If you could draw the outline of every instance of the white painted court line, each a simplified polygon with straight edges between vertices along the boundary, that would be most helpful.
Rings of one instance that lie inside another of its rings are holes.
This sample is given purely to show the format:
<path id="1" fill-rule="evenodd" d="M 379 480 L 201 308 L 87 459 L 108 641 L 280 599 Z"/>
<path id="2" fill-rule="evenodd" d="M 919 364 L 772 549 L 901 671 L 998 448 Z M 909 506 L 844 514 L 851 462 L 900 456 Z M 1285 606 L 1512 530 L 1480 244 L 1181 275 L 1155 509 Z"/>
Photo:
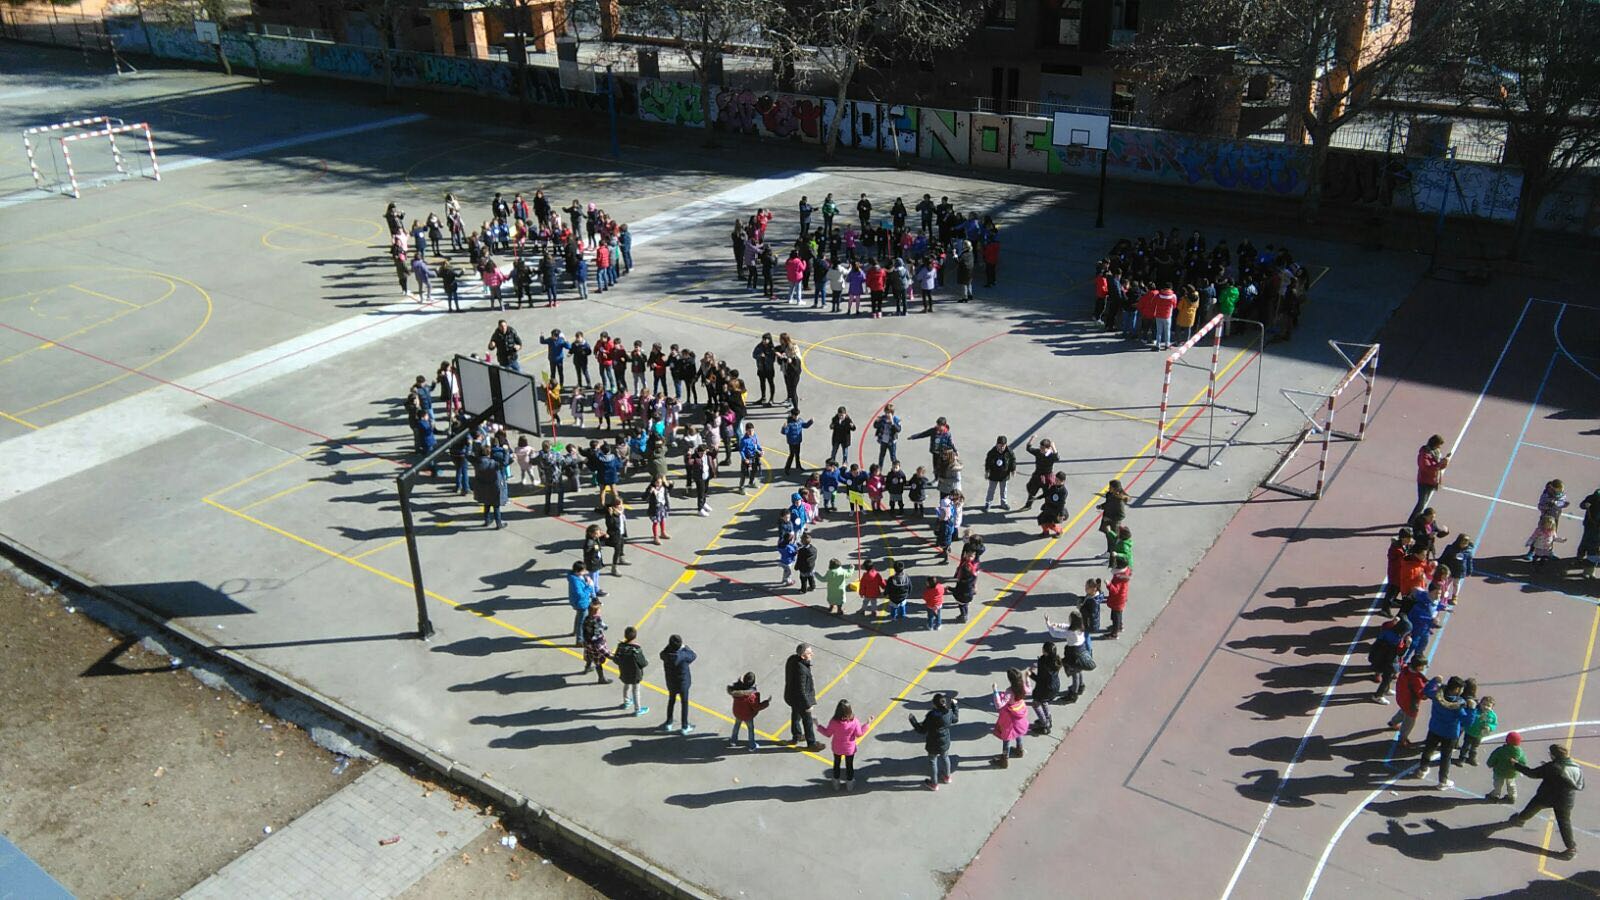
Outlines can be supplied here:
<path id="1" fill-rule="evenodd" d="M 1600 383 L 1600 375 L 1581 362 L 1578 357 L 1568 350 L 1562 337 L 1560 327 L 1562 319 L 1568 308 L 1567 303 L 1562 303 L 1552 328 L 1553 337 L 1559 350 L 1571 363 L 1593 379 Z"/>
<path id="2" fill-rule="evenodd" d="M 1329 859 L 1337 844 L 1353 821 L 1380 795 L 1391 788 L 1394 783 L 1407 776 L 1416 768 L 1414 764 L 1391 777 L 1361 800 L 1341 823 L 1323 849 L 1303 894 L 1303 900 L 1311 898 Z M 1507 727 L 1502 733 L 1485 738 L 1485 743 L 1503 741 L 1505 734 L 1513 730 L 1522 733 L 1566 727 L 1584 727 L 1600 725 L 1600 720 L 1585 720 L 1583 721 L 1550 723 L 1521 727 Z"/>
<path id="3" fill-rule="evenodd" d="M 1600 461 L 1600 456 L 1583 453 L 1562 448 L 1554 447 L 1533 442 L 1524 441 L 1522 446 L 1527 446 L 1554 452 L 1571 455 L 1588 459 Z"/>
<path id="4" fill-rule="evenodd" d="M 222 161 L 229 161 L 296 146 L 330 140 L 413 123 L 427 119 L 427 114 L 415 113 L 340 128 L 300 135 L 210 155 L 189 156 L 169 163 L 161 161 L 160 168 L 163 173 L 182 171 Z M 9 195 L 0 199 L 0 209 L 58 196 L 55 192 L 34 189 Z M 108 177 L 85 185 L 91 187 L 128 179 Z"/>
<path id="5" fill-rule="evenodd" d="M 1504 504 L 1531 511 L 1537 511 L 1537 507 L 1533 505 L 1448 486 L 1441 486 L 1440 491 L 1463 495 L 1486 501 L 1492 504 Z M 1581 522 L 1582 517 L 1567 513 L 1562 513 L 1563 518 Z M 1539 447 L 1539 445 L 1524 441 L 1525 446 Z M 1541 448 L 1545 449 L 1556 449 L 1554 448 Z"/>
<path id="6" fill-rule="evenodd" d="M 1388 583 L 1386 578 L 1371 602 L 1330 681 L 1288 764 L 1277 780 L 1277 784 L 1221 897 L 1225 899 L 1231 896 L 1281 797 L 1284 787 L 1288 783 L 1333 695 L 1363 638 L 1373 616 L 1377 612 Z"/>
<path id="7" fill-rule="evenodd" d="M 1376 598 L 1363 618 L 1362 623 L 1335 673 L 1294 753 L 1258 822 L 1221 896 L 1225 900 L 1230 897 L 1249 861 L 1276 807 L 1284 785 L 1288 781 L 1335 690 L 1359 641 L 1377 608 Z M 1495 379 L 1511 346 L 1520 330 L 1534 299 L 1529 297 L 1472 406 L 1451 448 L 1452 455 L 1464 438 Z M 1441 626 L 1437 637 L 1442 637 L 1444 630 Z M 1436 651 L 1438 641 L 1436 637 L 1434 647 Z"/>
<path id="8" fill-rule="evenodd" d="M 232 160 L 296 146 L 313 143 L 419 122 L 428 118 L 427 114 L 415 113 L 340 128 L 305 134 L 220 153 L 213 156 L 195 156 L 162 165 L 163 172 L 179 171 L 206 165 L 216 162 Z"/>
<path id="9" fill-rule="evenodd" d="M 204 424 L 191 413 L 211 401 L 227 399 L 283 376 L 407 331 L 446 315 L 441 311 L 428 311 L 412 300 L 337 322 L 165 384 L 4 441 L 7 464 L 0 474 L 0 502 L 89 471 Z M 716 210 L 749 210 L 752 205 L 825 176 L 815 172 L 788 172 L 753 181 L 641 221 L 635 247 L 651 240 L 687 231 L 682 226 Z"/>
<path id="10" fill-rule="evenodd" d="M 1474 419 L 1489 389 L 1496 377 L 1506 356 L 1524 321 L 1534 299 L 1529 296 L 1495 363 L 1487 377 L 1450 449 L 1452 456 L 1459 447 Z"/>

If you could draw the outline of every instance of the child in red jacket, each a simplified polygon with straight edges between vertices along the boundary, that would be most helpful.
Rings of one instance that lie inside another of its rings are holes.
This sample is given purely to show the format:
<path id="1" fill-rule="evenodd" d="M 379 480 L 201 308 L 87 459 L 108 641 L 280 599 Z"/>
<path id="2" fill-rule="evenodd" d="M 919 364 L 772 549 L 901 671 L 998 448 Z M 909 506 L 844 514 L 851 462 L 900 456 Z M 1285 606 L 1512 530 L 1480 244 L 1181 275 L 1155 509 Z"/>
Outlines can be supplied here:
<path id="1" fill-rule="evenodd" d="M 1428 664 L 1424 658 L 1414 658 L 1401 673 L 1396 684 L 1396 713 L 1388 720 L 1388 727 L 1397 731 L 1401 749 L 1411 749 L 1416 745 L 1408 738 L 1416 722 L 1427 681 L 1426 671 Z"/>
<path id="2" fill-rule="evenodd" d="M 1129 588 L 1133 572 L 1126 558 L 1115 554 L 1112 559 L 1113 571 L 1107 587 L 1106 605 L 1110 612 L 1111 623 L 1110 628 L 1103 636 L 1106 640 L 1118 639 L 1123 627 L 1123 614 L 1128 601 Z"/>
<path id="3" fill-rule="evenodd" d="M 926 586 L 922 595 L 927 611 L 928 630 L 938 631 L 942 623 L 941 612 L 945 597 L 945 588 L 940 578 L 936 576 L 931 576 L 925 579 Z"/>
<path id="4" fill-rule="evenodd" d="M 751 672 L 747 672 L 736 682 L 728 686 L 727 690 L 732 700 L 732 713 L 734 725 L 730 740 L 730 747 L 738 747 L 741 725 L 748 728 L 748 742 L 745 748 L 749 751 L 758 750 L 754 720 L 757 714 L 771 704 L 771 699 L 763 699 L 756 685 L 755 675 Z"/>
<path id="5" fill-rule="evenodd" d="M 880 571 L 876 569 L 875 564 L 870 558 L 863 561 L 863 569 L 858 580 L 858 592 L 862 601 L 861 614 L 876 620 L 878 614 L 879 598 L 885 593 L 886 580 Z"/>
<path id="6" fill-rule="evenodd" d="M 1385 616 L 1392 615 L 1394 602 L 1401 593 L 1402 571 L 1402 564 L 1413 543 L 1411 528 L 1402 527 L 1394 539 L 1390 542 L 1387 553 L 1386 583 L 1383 598 Z"/>

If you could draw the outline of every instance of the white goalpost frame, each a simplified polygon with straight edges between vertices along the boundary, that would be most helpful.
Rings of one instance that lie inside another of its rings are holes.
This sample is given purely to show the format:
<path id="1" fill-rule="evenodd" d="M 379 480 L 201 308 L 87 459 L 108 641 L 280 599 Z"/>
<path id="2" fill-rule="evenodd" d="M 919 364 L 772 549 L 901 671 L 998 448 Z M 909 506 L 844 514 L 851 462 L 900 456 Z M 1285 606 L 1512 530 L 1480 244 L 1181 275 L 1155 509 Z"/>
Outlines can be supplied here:
<path id="1" fill-rule="evenodd" d="M 1165 359 L 1155 452 L 1157 458 L 1201 468 L 1209 468 L 1215 465 L 1222 452 L 1232 445 L 1232 438 L 1218 444 L 1215 432 L 1215 415 L 1218 408 L 1247 417 L 1253 417 L 1259 410 L 1261 382 L 1261 367 L 1257 367 L 1256 402 L 1250 410 L 1222 405 L 1217 401 L 1221 343 L 1225 325 L 1259 324 L 1249 320 L 1217 314 L 1193 333 L 1190 338 L 1173 350 Z M 1199 404 L 1207 411 L 1207 448 L 1211 455 L 1202 463 L 1192 461 L 1180 455 L 1169 455 L 1168 450 L 1177 440 L 1177 436 L 1168 439 L 1170 396 L 1173 371 L 1177 366 L 1204 370 L 1207 374 L 1205 402 Z M 1209 335 L 1211 339 L 1211 353 L 1209 366 L 1186 362 L 1183 357 Z M 1258 336 L 1257 357 L 1262 356 L 1264 335 Z"/>
<path id="2" fill-rule="evenodd" d="M 44 126 L 33 127 L 22 130 L 22 138 L 31 172 L 37 188 L 46 189 L 36 160 L 34 146 L 29 138 L 34 135 L 51 133 L 70 129 L 85 128 L 97 125 L 123 124 L 123 120 L 105 116 L 95 116 Z"/>
<path id="3" fill-rule="evenodd" d="M 76 199 L 80 198 L 81 194 L 71 160 L 68 144 L 75 141 L 101 137 L 106 137 L 109 141 L 114 163 L 119 174 L 127 175 L 121 152 L 115 141 L 115 134 L 142 131 L 145 137 L 152 168 L 152 176 L 155 181 L 160 181 L 160 174 L 152 136 L 148 123 L 142 123 L 111 125 L 97 130 L 59 137 L 63 158 L 67 171 L 70 188 L 69 195 Z"/>
<path id="4" fill-rule="evenodd" d="M 1348 369 L 1333 387 L 1324 393 L 1284 388 L 1279 391 L 1308 422 L 1277 465 L 1262 483 L 1262 487 L 1304 499 L 1319 499 L 1324 491 L 1332 440 L 1363 442 L 1368 423 L 1381 345 L 1329 340 L 1328 345 L 1348 364 Z M 1320 435 L 1321 443 L 1315 488 L 1309 491 L 1277 480 L 1297 454 L 1314 435 Z M 1363 384 L 1363 397 L 1359 421 L 1355 431 L 1338 430 L 1334 427 L 1337 404 L 1342 395 L 1358 378 Z M 1317 402 L 1309 409 L 1296 402 L 1296 397 L 1314 398 Z M 1347 347 L 1362 350 L 1360 357 L 1354 359 L 1345 351 Z M 1323 417 L 1320 424 L 1316 417 L 1319 411 Z"/>

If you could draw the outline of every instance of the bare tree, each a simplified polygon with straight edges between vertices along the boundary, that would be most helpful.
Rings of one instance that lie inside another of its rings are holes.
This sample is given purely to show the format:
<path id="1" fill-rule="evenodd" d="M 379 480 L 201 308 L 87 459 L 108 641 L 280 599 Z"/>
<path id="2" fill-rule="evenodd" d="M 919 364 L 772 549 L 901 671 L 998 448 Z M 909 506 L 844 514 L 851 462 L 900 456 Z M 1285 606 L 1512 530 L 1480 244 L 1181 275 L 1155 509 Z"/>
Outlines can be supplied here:
<path id="1" fill-rule="evenodd" d="M 854 80 L 861 72 L 881 68 L 896 60 L 929 60 L 936 52 L 958 45 L 978 20 L 977 3 L 972 0 L 805 0 L 788 4 L 782 15 L 767 28 L 779 52 L 787 53 L 796 62 L 802 61 L 835 84 L 836 111 L 823 144 L 824 157 L 832 159 L 836 151 L 844 107 Z"/>
<path id="2" fill-rule="evenodd" d="M 1334 133 L 1373 104 L 1392 95 L 1398 83 L 1440 47 L 1452 14 L 1451 2 L 1417 3 L 1383 0 L 1180 0 L 1147 39 L 1128 51 L 1128 60 L 1160 88 L 1198 79 L 1235 79 L 1240 75 L 1266 74 L 1289 87 L 1285 137 L 1291 144 L 1310 140 L 1302 213 L 1313 219 L 1321 204 L 1322 172 Z"/>
<path id="3" fill-rule="evenodd" d="M 738 44 L 749 45 L 759 39 L 764 26 L 779 5 L 771 0 L 646 0 L 628 4 L 627 10 L 635 17 L 635 24 L 649 35 L 664 39 L 682 54 L 694 72 L 700 88 L 701 116 L 708 130 L 707 141 L 711 143 L 711 84 L 723 54 Z"/>
<path id="4" fill-rule="evenodd" d="M 1459 50 L 1468 60 L 1460 89 L 1462 102 L 1479 109 L 1492 109 L 1507 128 L 1506 160 L 1521 169 L 1522 181 L 1511 252 L 1514 259 L 1524 253 L 1543 199 L 1580 169 L 1600 162 L 1600 50 L 1600 6 L 1590 0 L 1462 0 Z"/>

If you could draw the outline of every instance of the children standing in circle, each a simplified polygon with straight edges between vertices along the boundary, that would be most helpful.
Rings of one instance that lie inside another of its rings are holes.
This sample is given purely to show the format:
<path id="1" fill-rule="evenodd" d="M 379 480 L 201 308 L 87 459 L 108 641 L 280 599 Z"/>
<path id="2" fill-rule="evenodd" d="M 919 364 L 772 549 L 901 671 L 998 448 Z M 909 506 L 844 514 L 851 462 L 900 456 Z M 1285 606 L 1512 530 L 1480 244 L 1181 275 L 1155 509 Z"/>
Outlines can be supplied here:
<path id="1" fill-rule="evenodd" d="M 639 701 L 638 690 L 644 671 L 648 666 L 648 661 L 642 649 L 637 643 L 637 629 L 633 626 L 627 626 L 624 632 L 624 640 L 616 649 L 612 657 L 619 670 L 619 679 L 623 687 L 623 696 L 622 709 L 634 708 L 634 716 L 641 716 L 649 711 L 649 707 L 640 705 Z"/>

